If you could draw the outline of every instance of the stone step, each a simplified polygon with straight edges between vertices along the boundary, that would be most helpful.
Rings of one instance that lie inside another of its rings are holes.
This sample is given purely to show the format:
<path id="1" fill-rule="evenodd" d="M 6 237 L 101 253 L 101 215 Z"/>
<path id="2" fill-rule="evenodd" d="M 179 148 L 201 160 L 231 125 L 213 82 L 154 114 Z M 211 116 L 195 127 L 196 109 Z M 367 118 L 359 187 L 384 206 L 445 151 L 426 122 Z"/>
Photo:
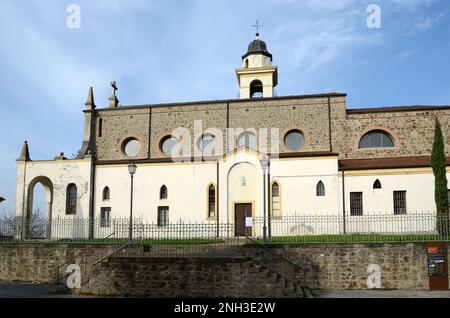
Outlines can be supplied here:
<path id="1" fill-rule="evenodd" d="M 289 296 L 295 294 L 296 291 L 295 286 L 293 282 L 288 280 L 287 282 L 286 280 L 286 286 L 284 290 L 284 295 Z"/>

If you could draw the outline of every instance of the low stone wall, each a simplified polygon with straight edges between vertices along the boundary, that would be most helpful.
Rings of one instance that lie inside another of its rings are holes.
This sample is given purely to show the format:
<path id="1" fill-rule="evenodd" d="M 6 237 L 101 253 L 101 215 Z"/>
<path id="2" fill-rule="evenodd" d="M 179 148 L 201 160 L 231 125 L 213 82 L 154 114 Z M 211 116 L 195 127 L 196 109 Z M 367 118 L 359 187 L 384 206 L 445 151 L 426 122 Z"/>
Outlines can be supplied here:
<path id="1" fill-rule="evenodd" d="M 260 248 L 252 247 L 242 248 L 242 255 L 253 257 L 263 257 L 264 264 L 290 278 L 311 288 L 328 289 L 366 289 L 375 287 L 385 289 L 413 289 L 418 290 L 429 289 L 429 279 L 427 265 L 427 248 L 426 244 L 413 243 L 413 244 L 321 244 L 270 246 L 264 250 Z M 291 262 L 282 259 L 277 255 L 280 255 Z"/>
<path id="2" fill-rule="evenodd" d="M 113 247 L 109 245 L 69 244 L 63 244 L 27 243 L 25 244 L 0 244 L 0 281 L 14 281 L 56 283 L 58 279 L 58 268 L 67 263 L 73 263 L 82 264 L 85 260 Z"/>
<path id="3" fill-rule="evenodd" d="M 267 281 L 275 273 L 300 286 L 323 289 L 366 289 L 370 288 L 427 290 L 430 286 L 427 266 L 427 244 L 316 244 L 270 246 L 264 249 L 256 246 L 243 246 L 239 248 L 238 258 L 229 257 L 220 259 L 212 256 L 208 258 L 193 257 L 188 258 L 138 257 L 121 256 L 109 259 L 95 267 L 93 274 L 83 287 L 84 292 L 93 294 L 114 295 L 140 295 L 197 297 L 210 296 L 218 296 L 251 297 L 260 291 L 262 296 L 266 291 L 256 288 L 263 285 L 267 288 L 274 288 Z M 85 260 L 114 247 L 110 246 L 61 244 L 0 244 L 0 280 L 13 281 L 56 282 L 58 277 L 58 267 L 66 263 L 84 263 Z M 252 274 L 243 267 L 244 259 L 251 259 L 271 271 Z M 277 282 L 276 274 L 273 283 Z"/>
<path id="4" fill-rule="evenodd" d="M 77 292 L 82 294 L 105 295 L 143 296 L 160 298 L 169 297 L 226 297 L 267 297 L 272 294 L 282 298 L 282 291 L 286 286 L 281 284 L 275 285 L 269 282 L 267 272 L 265 277 L 256 271 L 249 271 L 248 259 L 242 258 L 186 258 L 120 257 L 111 259 L 101 265 L 93 277 Z"/>

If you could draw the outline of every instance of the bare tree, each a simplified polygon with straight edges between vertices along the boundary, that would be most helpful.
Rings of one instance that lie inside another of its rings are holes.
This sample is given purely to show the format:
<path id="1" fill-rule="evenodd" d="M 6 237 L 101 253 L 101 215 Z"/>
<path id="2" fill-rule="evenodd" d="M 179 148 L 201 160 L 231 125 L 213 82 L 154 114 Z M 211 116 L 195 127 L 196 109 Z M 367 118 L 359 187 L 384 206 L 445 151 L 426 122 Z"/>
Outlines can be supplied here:
<path id="1" fill-rule="evenodd" d="M 46 237 L 47 219 L 43 218 L 41 215 L 40 208 L 38 208 L 33 211 L 32 216 L 30 222 L 31 222 L 30 227 L 29 226 L 30 231 L 29 233 L 31 238 L 42 239 Z"/>
<path id="2" fill-rule="evenodd" d="M 31 219 L 24 223 L 21 217 L 16 218 L 14 211 L 7 212 L 3 211 L 2 215 L 0 217 L 0 238 L 11 238 L 15 236 L 17 230 L 24 226 L 28 229 L 27 237 L 34 239 L 42 239 L 46 237 L 47 220 L 41 216 L 40 210 L 39 208 L 34 210 L 32 214 Z"/>
<path id="3" fill-rule="evenodd" d="M 3 212 L 1 216 L 0 217 L 0 238 L 9 237 L 13 237 L 15 232 L 15 216 L 13 211 L 6 212 L 4 209 Z"/>

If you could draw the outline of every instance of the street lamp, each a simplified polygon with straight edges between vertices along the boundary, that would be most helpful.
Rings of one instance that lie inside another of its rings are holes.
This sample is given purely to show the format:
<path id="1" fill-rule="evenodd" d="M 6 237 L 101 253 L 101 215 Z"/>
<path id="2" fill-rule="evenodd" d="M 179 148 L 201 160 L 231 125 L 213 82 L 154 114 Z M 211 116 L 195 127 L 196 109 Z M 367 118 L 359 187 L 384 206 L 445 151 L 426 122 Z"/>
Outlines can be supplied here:
<path id="1" fill-rule="evenodd" d="M 133 163 L 135 162 L 130 162 L 128 165 L 128 170 L 131 177 L 131 184 L 130 203 L 130 211 L 129 230 L 129 240 L 131 243 L 132 239 L 132 233 L 133 223 L 132 219 L 133 215 L 132 216 L 133 210 L 133 179 L 134 175 L 136 172 L 137 166 Z"/>
<path id="2" fill-rule="evenodd" d="M 266 243 L 267 237 L 266 214 L 266 182 L 265 178 L 267 169 L 269 164 L 269 159 L 267 156 L 263 156 L 260 161 L 263 172 L 263 242 Z"/>

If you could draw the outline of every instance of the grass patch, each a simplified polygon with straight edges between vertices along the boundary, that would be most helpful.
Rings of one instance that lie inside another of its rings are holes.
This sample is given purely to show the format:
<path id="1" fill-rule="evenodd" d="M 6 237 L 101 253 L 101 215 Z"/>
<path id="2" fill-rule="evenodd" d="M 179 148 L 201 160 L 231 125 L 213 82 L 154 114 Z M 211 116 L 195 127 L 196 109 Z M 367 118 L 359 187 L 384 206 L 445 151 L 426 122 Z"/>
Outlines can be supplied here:
<path id="1" fill-rule="evenodd" d="M 17 240 L 0 241 L 0 244 L 65 244 L 75 244 L 98 245 L 110 245 L 115 244 L 120 245 L 128 243 L 128 239 L 95 239 L 91 240 L 81 239 L 62 239 L 53 241 L 43 240 L 27 240 L 23 241 Z M 148 239 L 144 240 L 134 240 L 133 243 L 155 245 L 198 245 L 219 244 L 223 244 L 225 240 L 217 239 L 152 239 Z"/>
<path id="2" fill-rule="evenodd" d="M 444 237 L 437 235 L 394 235 L 372 234 L 351 234 L 347 235 L 318 235 L 296 236 L 273 237 L 267 238 L 267 243 L 271 244 L 288 243 L 377 243 L 400 242 L 418 242 L 441 241 L 448 241 L 450 237 Z"/>

